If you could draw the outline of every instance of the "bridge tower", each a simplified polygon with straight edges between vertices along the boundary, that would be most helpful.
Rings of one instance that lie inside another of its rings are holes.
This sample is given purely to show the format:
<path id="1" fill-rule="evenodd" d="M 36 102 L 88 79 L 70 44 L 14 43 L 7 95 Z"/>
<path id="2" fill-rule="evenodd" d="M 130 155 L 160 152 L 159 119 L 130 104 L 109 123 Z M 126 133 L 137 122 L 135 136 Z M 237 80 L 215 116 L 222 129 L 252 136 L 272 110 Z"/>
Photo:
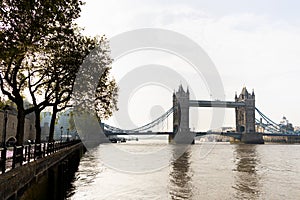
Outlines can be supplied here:
<path id="1" fill-rule="evenodd" d="M 237 107 L 236 110 L 236 131 L 239 132 L 251 133 L 255 132 L 255 95 L 253 90 L 252 94 L 249 94 L 245 86 L 239 96 L 240 97 L 235 96 L 235 101 L 238 102 L 244 102 L 246 106 L 242 107 Z"/>
<path id="2" fill-rule="evenodd" d="M 236 111 L 236 131 L 239 132 L 243 133 L 241 140 L 242 142 L 247 143 L 263 143 L 263 139 L 261 134 L 256 133 L 255 126 L 255 97 L 254 90 L 253 90 L 251 95 L 247 90 L 245 86 L 239 96 L 235 95 L 235 101 L 238 102 L 244 102 L 245 106 L 241 107 L 237 107 L 235 111 Z"/>
<path id="3" fill-rule="evenodd" d="M 173 106 L 174 110 L 173 115 L 173 132 L 176 133 L 179 131 L 184 132 L 188 132 L 189 130 L 189 92 L 188 88 L 186 92 L 185 92 L 182 86 L 183 85 L 180 85 L 178 91 L 173 93 Z"/>
<path id="4" fill-rule="evenodd" d="M 194 143 L 194 136 L 191 134 L 189 126 L 189 106 L 190 94 L 188 88 L 187 89 L 185 93 L 185 91 L 182 86 L 183 85 L 180 85 L 178 91 L 174 91 L 173 96 L 173 135 L 169 135 L 169 142 L 174 143 Z"/>

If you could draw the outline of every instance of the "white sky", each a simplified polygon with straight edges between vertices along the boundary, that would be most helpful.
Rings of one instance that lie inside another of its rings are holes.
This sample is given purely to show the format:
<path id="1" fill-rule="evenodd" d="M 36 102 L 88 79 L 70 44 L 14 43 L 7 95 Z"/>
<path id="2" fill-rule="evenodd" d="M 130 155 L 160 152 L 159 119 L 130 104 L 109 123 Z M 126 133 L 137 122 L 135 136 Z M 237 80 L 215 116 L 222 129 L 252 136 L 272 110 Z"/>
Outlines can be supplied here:
<path id="1" fill-rule="evenodd" d="M 84 33 L 91 36 L 104 34 L 109 38 L 129 30 L 140 28 L 162 28 L 175 31 L 185 35 L 198 43 L 207 53 L 216 65 L 222 79 L 225 90 L 227 100 L 233 100 L 235 91 L 240 93 L 244 85 L 250 93 L 254 87 L 256 95 L 256 106 L 264 113 L 276 122 L 280 121 L 284 114 L 294 125 L 300 125 L 300 93 L 298 84 L 300 76 L 300 1 L 282 0 L 230 0 L 224 1 L 214 0 L 176 1 L 158 0 L 147 0 L 141 1 L 133 0 L 111 1 L 97 0 L 86 0 L 86 4 L 82 9 L 82 17 L 76 21 L 81 27 L 85 27 Z M 154 118 L 153 114 L 165 111 L 172 105 L 171 94 L 169 99 L 164 98 L 172 91 L 162 90 L 163 95 L 157 96 L 152 92 L 150 87 L 135 93 L 130 101 L 129 108 L 130 115 L 136 124 L 144 124 Z M 144 62 L 143 55 L 136 54 L 120 60 L 113 64 L 113 74 L 118 81 L 135 66 L 151 63 Z M 144 57 L 151 56 L 160 64 L 167 64 L 178 67 L 185 65 L 169 55 L 145 52 Z M 201 125 L 197 122 L 191 122 L 191 126 L 196 127 L 196 130 L 209 129 L 209 119 L 203 116 L 205 112 L 209 116 L 209 110 L 202 108 L 200 117 Z M 233 110 L 228 110 L 226 114 L 224 126 L 234 126 L 235 122 Z M 203 94 L 195 94 L 198 99 L 209 99 L 209 92 L 204 88 Z M 162 98 L 161 109 L 157 107 L 159 98 Z M 192 84 L 196 84 L 197 80 L 192 80 Z M 142 102 L 148 101 L 143 107 Z M 191 78 L 187 72 L 186 77 Z"/>

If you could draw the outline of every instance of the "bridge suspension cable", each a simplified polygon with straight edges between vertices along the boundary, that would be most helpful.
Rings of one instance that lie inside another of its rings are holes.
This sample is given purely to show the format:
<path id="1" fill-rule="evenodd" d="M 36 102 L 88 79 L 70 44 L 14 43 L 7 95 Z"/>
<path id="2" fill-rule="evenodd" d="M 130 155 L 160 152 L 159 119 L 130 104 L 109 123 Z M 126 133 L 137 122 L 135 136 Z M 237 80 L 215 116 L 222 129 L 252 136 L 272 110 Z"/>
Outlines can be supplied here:
<path id="1" fill-rule="evenodd" d="M 260 120 L 256 119 L 256 124 L 260 126 L 266 130 L 273 133 L 281 133 L 281 129 L 279 124 L 276 123 L 264 114 L 257 108 L 255 108 L 255 109 L 262 119 L 264 119 L 265 123 L 264 123 Z"/>
<path id="2" fill-rule="evenodd" d="M 261 116 L 268 122 L 271 122 L 269 123 L 275 126 L 280 127 L 280 125 L 276 123 L 261 112 L 259 109 L 255 108 L 256 110 L 260 115 Z"/>
<path id="3" fill-rule="evenodd" d="M 255 118 L 256 124 L 257 125 L 263 128 L 269 132 L 274 133 L 280 133 L 280 130 L 276 128 L 272 127 L 274 126 L 269 126 L 268 123 L 262 123 L 260 120 L 256 119 Z"/>
<path id="4" fill-rule="evenodd" d="M 150 129 L 162 122 L 166 119 L 167 119 L 169 115 L 173 112 L 173 107 L 172 107 L 165 113 L 153 121 L 142 126 L 137 128 L 132 129 L 128 129 L 126 130 L 111 126 L 107 124 L 104 124 L 104 126 L 108 131 L 115 132 L 127 133 L 138 132 L 142 132 Z"/>
<path id="5" fill-rule="evenodd" d="M 289 130 L 284 131 L 284 129 L 282 129 L 282 125 L 276 123 L 264 114 L 257 108 L 255 108 L 255 109 L 261 117 L 263 120 L 264 118 L 265 123 L 264 123 L 260 120 L 256 119 L 256 125 L 260 126 L 266 130 L 272 133 L 290 134 L 297 134 L 296 132 Z"/>

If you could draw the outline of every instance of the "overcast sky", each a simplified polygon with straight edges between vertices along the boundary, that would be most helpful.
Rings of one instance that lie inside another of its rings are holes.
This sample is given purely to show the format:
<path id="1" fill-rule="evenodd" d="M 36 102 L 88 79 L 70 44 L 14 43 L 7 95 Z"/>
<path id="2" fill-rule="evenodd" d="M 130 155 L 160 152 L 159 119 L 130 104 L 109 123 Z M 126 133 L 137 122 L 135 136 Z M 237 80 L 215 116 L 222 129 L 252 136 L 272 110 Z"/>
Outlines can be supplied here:
<path id="1" fill-rule="evenodd" d="M 255 90 L 256 96 L 256 106 L 274 121 L 279 122 L 284 115 L 295 125 L 300 125 L 300 93 L 299 89 L 300 69 L 300 2 L 289 0 L 228 0 L 224 1 L 214 0 L 176 1 L 158 0 L 144 1 L 124 0 L 120 1 L 112 0 L 108 1 L 100 0 L 87 0 L 82 9 L 82 17 L 76 21 L 81 27 L 85 27 L 84 33 L 91 36 L 104 34 L 109 38 L 130 30 L 141 28 L 161 28 L 171 30 L 185 35 L 199 44 L 213 61 L 222 79 L 227 100 L 233 100 L 236 90 L 239 94 L 245 85 L 249 91 Z M 132 119 L 138 125 L 148 121 L 167 109 L 172 105 L 171 98 L 171 91 L 152 87 L 142 89 L 134 94 L 129 105 Z M 113 64 L 113 74 L 118 81 L 135 66 L 145 64 L 151 64 L 143 61 L 143 56 L 152 56 L 167 65 L 163 60 L 170 57 L 170 65 L 183 65 L 180 61 L 163 54 L 154 55 L 158 52 L 144 52 L 144 55 L 129 55 L 125 58 Z M 226 114 L 224 126 L 235 126 L 234 112 L 230 109 Z M 201 125 L 191 122 L 191 126 L 201 130 L 209 127 L 206 121 Z M 209 91 L 203 91 L 203 94 L 195 94 L 196 98 L 209 99 Z M 154 96 L 157 90 L 164 94 L 149 99 L 149 95 Z M 160 108 L 158 98 L 163 98 Z M 209 112 L 204 108 L 202 113 Z M 199 120 L 203 121 L 203 114 Z M 194 84 L 197 80 L 191 80 Z M 122 85 L 119 90 L 122 92 Z"/>

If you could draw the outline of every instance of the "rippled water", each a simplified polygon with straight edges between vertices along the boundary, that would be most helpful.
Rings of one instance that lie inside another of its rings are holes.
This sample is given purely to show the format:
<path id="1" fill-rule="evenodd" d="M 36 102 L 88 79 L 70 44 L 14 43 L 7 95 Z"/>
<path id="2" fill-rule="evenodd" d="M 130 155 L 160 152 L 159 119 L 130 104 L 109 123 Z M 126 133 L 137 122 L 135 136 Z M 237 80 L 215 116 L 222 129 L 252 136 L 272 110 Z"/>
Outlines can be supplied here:
<path id="1" fill-rule="evenodd" d="M 140 141 L 138 142 L 130 142 L 123 144 L 114 144 L 116 148 L 132 153 L 148 152 L 152 153 L 153 149 L 158 149 L 163 150 L 162 156 L 157 159 L 159 162 L 168 159 L 168 165 L 162 166 L 154 170 L 136 174 L 131 172 L 125 172 L 121 169 L 113 169 L 109 167 L 103 157 L 112 146 L 113 144 L 102 145 L 88 152 L 83 156 L 78 170 L 72 183 L 72 187 L 68 193 L 69 199 L 124 199 L 128 200 L 133 199 L 207 199 L 300 199 L 300 145 L 231 145 L 228 143 L 198 143 L 188 148 L 184 153 L 177 151 L 177 146 L 169 145 L 165 142 L 157 141 Z M 142 162 L 146 165 L 153 165 L 154 161 L 150 159 Z M 132 164 L 133 160 L 126 158 Z"/>

